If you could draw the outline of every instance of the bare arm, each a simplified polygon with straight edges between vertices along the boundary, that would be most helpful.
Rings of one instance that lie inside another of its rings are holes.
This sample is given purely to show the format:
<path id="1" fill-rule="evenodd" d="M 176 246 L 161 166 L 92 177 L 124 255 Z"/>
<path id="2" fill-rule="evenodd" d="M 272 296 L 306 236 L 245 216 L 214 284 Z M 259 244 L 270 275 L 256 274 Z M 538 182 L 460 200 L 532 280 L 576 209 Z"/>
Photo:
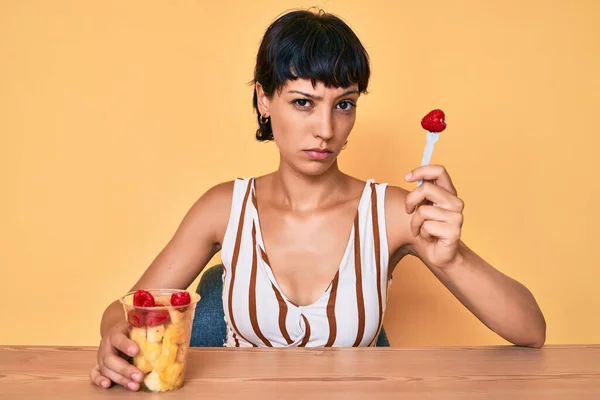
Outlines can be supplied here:
<path id="1" fill-rule="evenodd" d="M 489 328 L 508 341 L 517 345 L 539 348 L 545 343 L 546 325 L 545 319 L 532 293 L 522 284 L 497 270 L 460 241 L 459 250 L 459 256 L 453 264 L 441 269 L 424 261 L 430 269 L 451 292 L 463 304 L 480 320 Z"/>
<path id="2" fill-rule="evenodd" d="M 516 345 L 540 348 L 545 343 L 546 323 L 543 315 L 531 292 L 522 284 L 500 272 L 469 248 L 460 239 L 463 203 L 455 195 L 449 177 L 441 176 L 447 172 L 437 169 L 433 173 L 440 174 L 437 185 L 425 184 L 410 193 L 398 187 L 389 187 L 386 204 L 390 250 L 402 254 L 410 254 L 418 257 L 461 303 L 489 328 L 503 338 Z M 447 185 L 448 195 L 442 192 Z M 434 179 L 426 174 L 425 179 Z"/>
<path id="3" fill-rule="evenodd" d="M 213 256 L 218 252 L 225 232 L 229 216 L 233 187 L 233 182 L 227 182 L 216 186 L 207 191 L 191 208 L 186 215 L 172 238 L 130 290 L 135 290 L 143 288 L 163 288 L 186 289 L 200 273 Z M 101 323 L 101 337 L 105 336 L 109 329 L 124 320 L 122 306 L 116 301 L 108 306 L 103 315 Z"/>

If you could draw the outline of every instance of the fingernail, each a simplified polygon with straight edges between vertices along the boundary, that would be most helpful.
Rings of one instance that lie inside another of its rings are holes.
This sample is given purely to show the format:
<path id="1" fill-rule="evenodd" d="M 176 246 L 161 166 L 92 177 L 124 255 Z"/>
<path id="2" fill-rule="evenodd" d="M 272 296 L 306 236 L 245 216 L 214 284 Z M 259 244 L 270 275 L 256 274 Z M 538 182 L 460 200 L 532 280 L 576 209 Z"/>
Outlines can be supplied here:
<path id="1" fill-rule="evenodd" d="M 412 177 L 412 172 L 410 172 L 405 175 L 405 180 L 407 180 L 407 181 L 411 179 Z"/>
<path id="2" fill-rule="evenodd" d="M 132 390 L 136 390 L 138 385 L 137 383 L 133 382 L 128 382 L 127 385 L 128 388 Z"/>
<path id="3" fill-rule="evenodd" d="M 136 372 L 132 374 L 132 379 L 138 382 L 142 380 L 142 378 L 141 374 L 140 374 Z"/>
<path id="4" fill-rule="evenodd" d="M 136 351 L 135 347 L 131 346 L 133 347 L 129 347 L 128 350 L 128 352 L 130 356 L 135 356 L 135 349 Z"/>
<path id="5" fill-rule="evenodd" d="M 110 382 L 106 380 L 102 381 L 102 386 L 106 388 L 108 388 L 110 384 Z"/>

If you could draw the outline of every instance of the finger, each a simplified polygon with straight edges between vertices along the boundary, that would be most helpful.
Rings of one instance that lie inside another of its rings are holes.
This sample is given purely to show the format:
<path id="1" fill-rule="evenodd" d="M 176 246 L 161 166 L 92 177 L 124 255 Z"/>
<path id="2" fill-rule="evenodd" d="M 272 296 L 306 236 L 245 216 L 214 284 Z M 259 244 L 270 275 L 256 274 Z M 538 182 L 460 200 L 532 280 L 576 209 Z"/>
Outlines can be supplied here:
<path id="1" fill-rule="evenodd" d="M 109 388 L 111 385 L 111 381 L 100 373 L 99 366 L 100 365 L 96 364 L 90 373 L 90 378 L 94 384 L 103 388 Z"/>
<path id="2" fill-rule="evenodd" d="M 410 223 L 412 235 L 416 236 L 419 234 L 421 226 L 425 221 L 429 220 L 449 223 L 458 225 L 462 225 L 462 214 L 447 210 L 434 206 L 424 205 L 426 206 L 421 206 L 417 209 L 412 218 Z"/>
<path id="3" fill-rule="evenodd" d="M 429 182 L 424 182 L 421 186 L 409 193 L 406 198 L 406 212 L 410 214 L 422 203 L 427 200 L 439 207 L 451 211 L 462 212 L 464 208 L 464 202 L 453 194 L 444 189 Z"/>
<path id="4" fill-rule="evenodd" d="M 426 238 L 436 237 L 441 242 L 445 244 L 450 244 L 455 242 L 459 240 L 460 236 L 460 228 L 455 225 L 449 224 L 444 222 L 436 221 L 432 221 L 426 220 L 421 226 L 420 231 L 420 235 Z"/>
<path id="5" fill-rule="evenodd" d="M 116 355 L 110 355 L 105 358 L 103 362 L 104 366 L 129 380 L 132 380 L 137 382 L 141 382 L 143 378 L 143 372 L 137 368 L 120 357 Z"/>
<path id="6" fill-rule="evenodd" d="M 127 355 L 133 357 L 138 354 L 139 350 L 138 346 L 135 342 L 130 339 L 122 332 L 119 332 L 112 335 L 108 338 L 110 345 L 115 348 Z"/>
<path id="7" fill-rule="evenodd" d="M 106 367 L 105 365 L 101 365 L 99 369 L 100 373 L 112 381 L 129 389 L 133 391 L 139 390 L 139 383 L 135 382 L 128 378 Z"/>
<path id="8" fill-rule="evenodd" d="M 417 168 L 407 174 L 406 179 L 409 182 L 422 180 L 426 181 L 430 181 L 443 188 L 452 194 L 457 195 L 457 192 L 447 171 L 442 165 L 426 165 Z"/>

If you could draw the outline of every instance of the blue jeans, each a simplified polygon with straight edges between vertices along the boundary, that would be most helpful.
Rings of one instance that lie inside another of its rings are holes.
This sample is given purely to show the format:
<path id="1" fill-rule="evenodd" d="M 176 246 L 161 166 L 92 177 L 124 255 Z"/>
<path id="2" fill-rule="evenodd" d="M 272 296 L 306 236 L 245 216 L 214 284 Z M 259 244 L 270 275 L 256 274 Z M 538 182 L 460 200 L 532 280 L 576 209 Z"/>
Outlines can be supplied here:
<path id="1" fill-rule="evenodd" d="M 215 265 L 204 272 L 196 291 L 201 297 L 201 301 L 197 304 L 194 317 L 191 337 L 190 346 L 195 347 L 223 347 L 226 337 L 226 325 L 224 317 L 222 298 L 222 293 L 223 287 L 222 283 L 223 265 Z M 382 326 L 376 345 L 378 347 L 388 347 L 390 346 L 387 336 Z"/>

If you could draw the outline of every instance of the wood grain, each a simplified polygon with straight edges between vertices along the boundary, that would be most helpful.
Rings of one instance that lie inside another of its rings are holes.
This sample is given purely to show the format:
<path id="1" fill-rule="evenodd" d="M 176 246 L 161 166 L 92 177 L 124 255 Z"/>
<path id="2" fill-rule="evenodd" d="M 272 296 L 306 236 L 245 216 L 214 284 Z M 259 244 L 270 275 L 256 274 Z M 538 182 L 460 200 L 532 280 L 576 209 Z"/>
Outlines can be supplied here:
<path id="1" fill-rule="evenodd" d="M 540 350 L 507 346 L 487 347 L 424 348 L 294 349 L 251 349 L 191 348 L 186 385 L 180 390 L 169 393 L 134 393 L 117 386 L 107 390 L 96 387 L 89 381 L 88 374 L 95 361 L 96 348 L 0 346 L 0 399 L 104 399 L 155 398 L 184 399 L 188 398 L 221 399 L 243 398 L 248 399 L 420 399 L 424 398 L 447 399 L 600 399 L 600 346 L 548 346 Z"/>

